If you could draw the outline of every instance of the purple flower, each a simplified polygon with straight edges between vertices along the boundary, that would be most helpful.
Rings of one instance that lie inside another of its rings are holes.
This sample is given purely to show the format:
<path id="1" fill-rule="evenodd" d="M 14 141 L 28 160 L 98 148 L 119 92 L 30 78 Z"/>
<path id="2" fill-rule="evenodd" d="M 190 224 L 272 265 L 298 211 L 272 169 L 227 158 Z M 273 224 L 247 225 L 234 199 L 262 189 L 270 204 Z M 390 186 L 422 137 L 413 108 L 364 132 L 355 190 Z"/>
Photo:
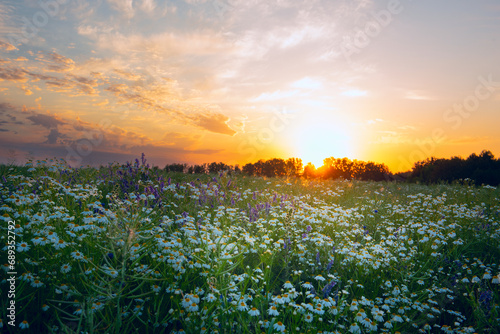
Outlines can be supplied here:
<path id="1" fill-rule="evenodd" d="M 331 291 L 336 284 L 336 282 L 332 280 L 324 287 L 322 291 L 323 293 L 323 298 L 327 299 Z"/>
<path id="2" fill-rule="evenodd" d="M 327 271 L 331 271 L 330 270 L 332 267 L 334 263 L 334 262 L 333 258 L 328 264 L 327 267 Z"/>

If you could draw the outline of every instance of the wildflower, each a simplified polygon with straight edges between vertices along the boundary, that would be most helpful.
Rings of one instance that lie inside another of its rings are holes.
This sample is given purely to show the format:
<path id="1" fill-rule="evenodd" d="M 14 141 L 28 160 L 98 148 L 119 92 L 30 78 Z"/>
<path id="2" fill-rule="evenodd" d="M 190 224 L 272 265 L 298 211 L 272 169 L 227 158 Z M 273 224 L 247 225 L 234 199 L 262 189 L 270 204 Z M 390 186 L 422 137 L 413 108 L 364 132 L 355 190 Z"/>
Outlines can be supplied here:
<path id="1" fill-rule="evenodd" d="M 349 329 L 350 332 L 354 334 L 360 333 L 361 332 L 360 328 L 356 323 L 352 323 Z"/>
<path id="2" fill-rule="evenodd" d="M 28 250 L 30 249 L 29 245 L 25 242 L 19 242 L 17 245 L 17 252 L 29 251 Z"/>
<path id="3" fill-rule="evenodd" d="M 237 309 L 240 311 L 244 311 L 248 310 L 248 308 L 245 302 L 243 301 L 241 301 L 238 306 Z"/>
<path id="4" fill-rule="evenodd" d="M 260 313 L 258 309 L 254 307 L 252 307 L 252 309 L 248 312 L 250 315 L 251 316 L 258 316 Z"/>
<path id="5" fill-rule="evenodd" d="M 319 281 L 324 281 L 325 279 L 322 275 L 318 275 L 314 278 Z"/>
<path id="6" fill-rule="evenodd" d="M 29 328 L 29 323 L 25 320 L 23 320 L 19 326 L 21 329 L 25 329 Z"/>
<path id="7" fill-rule="evenodd" d="M 273 327 L 277 330 L 283 332 L 285 331 L 285 326 L 282 322 L 278 321 L 279 322 L 275 323 Z"/>
<path id="8" fill-rule="evenodd" d="M 284 285 L 284 288 L 287 289 L 292 289 L 293 287 L 293 286 L 290 281 L 286 281 Z"/>
<path id="9" fill-rule="evenodd" d="M 77 309 L 77 310 L 72 313 L 75 315 L 80 315 L 82 313 L 82 309 L 80 308 Z"/>
<path id="10" fill-rule="evenodd" d="M 310 289 L 314 287 L 310 284 L 312 283 L 306 282 L 302 284 L 302 288 L 303 287 L 307 289 Z"/>
<path id="11" fill-rule="evenodd" d="M 81 255 L 81 253 L 77 251 L 73 251 L 71 254 L 72 257 L 76 260 L 80 260 L 84 258 L 83 255 L 82 253 Z"/>
<path id="12" fill-rule="evenodd" d="M 278 310 L 277 310 L 276 306 L 271 306 L 268 311 L 268 314 L 272 316 L 278 316 L 279 314 Z"/>
<path id="13" fill-rule="evenodd" d="M 357 311 L 358 307 L 358 304 L 356 300 L 354 300 L 351 302 L 350 311 Z"/>
<path id="14" fill-rule="evenodd" d="M 199 310 L 199 308 L 197 304 L 193 302 L 187 310 L 189 312 L 195 312 Z"/>
<path id="15" fill-rule="evenodd" d="M 46 311 L 50 308 L 47 304 L 43 304 L 42 306 L 42 310 L 45 311 Z"/>
<path id="16" fill-rule="evenodd" d="M 64 273 L 68 273 L 71 269 L 72 267 L 68 264 L 63 264 L 61 267 L 61 272 Z"/>
<path id="17" fill-rule="evenodd" d="M 494 284 L 499 284 L 500 282 L 500 280 L 498 276 L 493 276 L 492 281 L 491 283 Z"/>
<path id="18" fill-rule="evenodd" d="M 66 248 L 67 244 L 64 240 L 60 239 L 56 242 L 54 240 L 54 247 L 59 250 L 60 249 Z"/>
<path id="19" fill-rule="evenodd" d="M 305 321 L 309 323 L 313 321 L 313 317 L 312 314 L 308 313 L 307 313 L 304 318 Z"/>
<path id="20" fill-rule="evenodd" d="M 160 287 L 157 285 L 152 285 L 152 290 L 156 293 L 158 293 L 160 291 Z"/>
<path id="21" fill-rule="evenodd" d="M 480 280 L 475 274 L 472 279 L 472 283 L 479 283 L 480 281 Z"/>
<path id="22" fill-rule="evenodd" d="M 36 288 L 44 286 L 43 285 L 43 283 L 37 279 L 35 279 L 31 284 L 31 286 Z"/>
<path id="23" fill-rule="evenodd" d="M 217 300 L 217 298 L 211 293 L 210 293 L 205 297 L 204 298 L 205 300 L 209 302 L 213 302 Z"/>
<path id="24" fill-rule="evenodd" d="M 108 269 L 107 271 L 106 269 L 106 274 L 107 274 L 113 278 L 116 278 L 118 276 L 118 272 L 117 271 L 112 269 Z"/>

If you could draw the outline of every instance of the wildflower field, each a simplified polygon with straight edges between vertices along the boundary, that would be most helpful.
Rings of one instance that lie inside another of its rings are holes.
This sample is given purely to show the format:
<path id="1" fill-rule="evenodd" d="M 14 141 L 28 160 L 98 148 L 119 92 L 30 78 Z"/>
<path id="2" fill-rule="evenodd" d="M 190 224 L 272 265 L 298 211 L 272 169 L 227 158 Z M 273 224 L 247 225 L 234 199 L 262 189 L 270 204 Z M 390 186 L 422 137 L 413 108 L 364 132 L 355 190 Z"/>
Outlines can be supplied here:
<path id="1" fill-rule="evenodd" d="M 265 179 L 228 173 L 205 175 L 167 173 L 137 160 L 126 165 L 115 164 L 99 168 L 71 168 L 59 161 L 35 161 L 23 166 L 0 166 L 2 265 L 0 324 L 2 332 L 116 333 L 371 333 L 499 333 L 500 323 L 500 190 L 487 186 L 475 186 L 465 182 L 449 185 L 425 185 L 401 183 L 348 181 L 312 181 L 298 177 Z M 15 327 L 9 325 L 9 280 L 12 262 L 15 268 Z"/>

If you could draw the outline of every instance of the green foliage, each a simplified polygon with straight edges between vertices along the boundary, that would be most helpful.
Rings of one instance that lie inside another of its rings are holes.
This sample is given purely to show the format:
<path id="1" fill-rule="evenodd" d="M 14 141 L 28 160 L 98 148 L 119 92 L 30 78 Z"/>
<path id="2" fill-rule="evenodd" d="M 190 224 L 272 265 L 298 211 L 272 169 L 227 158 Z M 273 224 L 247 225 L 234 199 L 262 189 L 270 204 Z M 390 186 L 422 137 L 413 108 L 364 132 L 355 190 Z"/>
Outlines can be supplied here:
<path id="1" fill-rule="evenodd" d="M 472 184 L 451 184 L 425 185 L 351 180 L 324 180 L 288 177 L 267 179 L 226 172 L 215 174 L 186 174 L 149 167 L 143 157 L 135 163 L 73 169 L 58 161 L 31 162 L 26 166 L 0 166 L 5 173 L 0 184 L 2 231 L 7 237 L 9 220 L 15 223 L 16 249 L 16 325 L 25 319 L 33 332 L 94 333 L 140 332 L 149 333 L 234 333 L 277 332 L 284 327 L 289 333 L 337 333 L 412 332 L 437 330 L 461 333 L 483 332 L 498 333 L 499 324 L 500 226 L 500 190 L 489 186 L 477 187 Z M 0 318 L 7 333 L 20 330 L 7 325 L 8 283 L 2 280 Z M 7 252 L 1 252 L 0 262 L 8 272 Z"/>

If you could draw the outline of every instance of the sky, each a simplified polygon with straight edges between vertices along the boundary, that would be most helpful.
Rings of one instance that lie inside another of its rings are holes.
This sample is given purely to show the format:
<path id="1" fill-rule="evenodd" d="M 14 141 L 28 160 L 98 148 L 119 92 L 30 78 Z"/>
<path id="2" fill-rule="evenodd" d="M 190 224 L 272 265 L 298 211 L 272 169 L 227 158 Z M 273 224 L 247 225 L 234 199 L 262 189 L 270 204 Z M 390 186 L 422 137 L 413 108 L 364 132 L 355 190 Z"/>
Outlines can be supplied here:
<path id="1" fill-rule="evenodd" d="M 1 0 L 0 5 L 0 163 L 25 163 L 28 159 L 63 158 L 73 166 L 92 165 L 131 161 L 145 153 L 149 162 L 159 167 L 176 162 L 194 164 L 217 161 L 241 165 L 261 159 L 296 157 L 319 167 L 327 156 L 385 163 L 392 172 L 409 171 L 415 162 L 431 157 L 447 158 L 490 150 L 496 157 L 500 157 L 500 3 L 496 0 L 309 0 L 305 1 L 289 0 L 168 0 Z"/>

